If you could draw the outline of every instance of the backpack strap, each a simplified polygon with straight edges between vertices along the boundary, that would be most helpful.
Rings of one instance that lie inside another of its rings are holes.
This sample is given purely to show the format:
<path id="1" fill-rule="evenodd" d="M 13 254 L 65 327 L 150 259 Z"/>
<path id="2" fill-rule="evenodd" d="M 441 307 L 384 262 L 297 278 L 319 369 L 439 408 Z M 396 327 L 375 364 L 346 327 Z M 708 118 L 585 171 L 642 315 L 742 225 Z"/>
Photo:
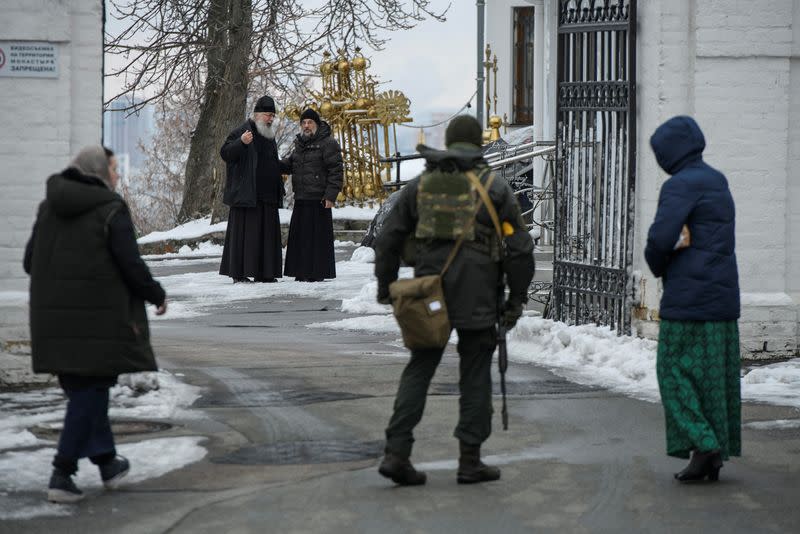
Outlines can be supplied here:
<path id="1" fill-rule="evenodd" d="M 493 173 L 488 180 L 486 186 L 482 185 L 478 177 L 473 171 L 467 171 L 466 174 L 477 191 L 482 201 L 488 212 L 500 240 L 503 238 L 503 233 L 497 212 L 488 194 L 488 189 L 490 189 L 492 183 L 495 175 Z"/>
<path id="2" fill-rule="evenodd" d="M 479 197 L 475 207 L 475 211 L 466 228 L 457 241 L 451 251 L 439 276 L 444 276 L 458 252 L 463 242 L 467 232 L 475 222 L 475 218 L 482 204 L 486 205 L 487 209 L 493 216 L 493 220 L 497 229 L 500 228 L 497 214 L 487 194 L 486 189 L 490 188 L 495 178 L 494 173 L 490 174 L 485 187 L 481 183 L 479 177 L 472 171 L 467 171 L 466 174 L 479 193 Z M 490 171 L 487 169 L 481 173 L 481 177 Z"/>

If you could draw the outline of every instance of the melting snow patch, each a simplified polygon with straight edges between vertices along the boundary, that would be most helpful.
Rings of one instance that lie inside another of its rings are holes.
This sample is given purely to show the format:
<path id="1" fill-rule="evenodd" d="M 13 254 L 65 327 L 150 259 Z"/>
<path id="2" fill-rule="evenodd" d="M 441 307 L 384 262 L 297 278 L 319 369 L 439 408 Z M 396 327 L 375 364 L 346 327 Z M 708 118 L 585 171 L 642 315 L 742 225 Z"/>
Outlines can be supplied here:
<path id="1" fill-rule="evenodd" d="M 129 459 L 131 463 L 130 473 L 121 484 L 123 486 L 158 477 L 204 458 L 207 452 L 205 448 L 198 444 L 206 438 L 192 436 L 154 439 L 133 443 L 121 444 L 117 446 L 118 452 Z M 52 467 L 51 462 L 56 449 L 44 448 L 33 451 L 15 452 L 7 452 L 0 454 L 0 486 L 13 492 L 42 491 L 42 500 Z M 0 505 L 0 519 L 22 519 L 45 515 L 68 515 L 69 508 L 48 505 L 40 503 L 25 505 L 21 509 L 17 506 L 7 509 L 5 505 Z M 82 489 L 95 489 L 102 486 L 97 468 L 86 459 L 81 459 L 79 463 L 79 470 L 75 479 L 76 485 Z"/>

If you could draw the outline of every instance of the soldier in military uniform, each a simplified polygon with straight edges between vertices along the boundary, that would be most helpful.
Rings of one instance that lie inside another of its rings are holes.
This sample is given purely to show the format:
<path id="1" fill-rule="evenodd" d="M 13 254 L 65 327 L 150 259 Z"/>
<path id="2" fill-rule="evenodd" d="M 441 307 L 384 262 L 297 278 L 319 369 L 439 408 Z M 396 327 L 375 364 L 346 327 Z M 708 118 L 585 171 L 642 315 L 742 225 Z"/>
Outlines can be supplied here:
<path id="1" fill-rule="evenodd" d="M 436 151 L 420 145 L 417 150 L 427 155 L 427 173 L 436 167 L 464 172 L 474 171 L 486 188 L 505 231 L 501 243 L 485 205 L 480 207 L 475 218 L 474 239 L 464 241 L 443 279 L 443 289 L 450 322 L 458 333 L 458 353 L 460 357 L 460 403 L 459 420 L 454 433 L 460 444 L 460 453 L 457 482 L 474 483 L 500 479 L 500 469 L 481 463 L 480 446 L 491 434 L 492 400 L 490 365 L 497 341 L 495 324 L 499 317 L 508 329 L 515 325 L 527 300 L 527 290 L 534 273 L 533 244 L 510 186 L 501 178 L 490 179 L 491 174 L 481 152 L 481 127 L 475 118 L 465 115 L 452 120 L 446 131 L 446 151 Z M 379 473 L 401 485 L 419 485 L 426 483 L 426 475 L 414 468 L 410 461 L 414 428 L 422 417 L 429 385 L 445 349 L 411 350 L 411 359 L 402 374 L 392 416 L 386 431 L 385 456 L 379 468 Z M 426 197 L 418 195 L 421 177 L 417 177 L 403 188 L 376 241 L 376 276 L 378 280 L 378 301 L 385 303 L 391 302 L 389 286 L 397 277 L 401 257 L 409 237 L 431 234 L 417 231 L 432 223 L 424 219 L 430 210 L 419 204 Z M 440 273 L 455 243 L 451 236 L 417 239 L 414 243 L 416 277 Z M 509 290 L 509 298 L 498 315 L 498 295 L 503 274 Z M 467 217 L 471 220 L 475 213 L 474 205 Z M 456 215 L 453 220 L 465 219 Z"/>

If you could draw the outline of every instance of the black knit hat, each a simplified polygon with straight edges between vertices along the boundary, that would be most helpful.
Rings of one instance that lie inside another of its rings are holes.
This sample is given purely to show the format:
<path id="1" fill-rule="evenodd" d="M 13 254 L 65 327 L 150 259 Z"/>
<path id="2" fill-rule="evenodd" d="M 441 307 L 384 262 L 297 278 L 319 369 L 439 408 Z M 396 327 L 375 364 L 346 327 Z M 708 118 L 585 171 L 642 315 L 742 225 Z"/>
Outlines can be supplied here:
<path id="1" fill-rule="evenodd" d="M 305 119 L 310 119 L 317 123 L 318 126 L 321 125 L 321 119 L 318 113 L 312 109 L 308 108 L 301 114 L 300 119 L 301 123 Z"/>
<path id="2" fill-rule="evenodd" d="M 450 121 L 445 132 L 445 145 L 449 147 L 451 144 L 459 142 L 472 144 L 478 147 L 482 147 L 482 129 L 477 119 L 470 115 L 459 115 Z"/>
<path id="3" fill-rule="evenodd" d="M 268 112 L 275 113 L 276 111 L 274 100 L 269 96 L 266 95 L 259 98 L 255 105 L 254 112 Z"/>

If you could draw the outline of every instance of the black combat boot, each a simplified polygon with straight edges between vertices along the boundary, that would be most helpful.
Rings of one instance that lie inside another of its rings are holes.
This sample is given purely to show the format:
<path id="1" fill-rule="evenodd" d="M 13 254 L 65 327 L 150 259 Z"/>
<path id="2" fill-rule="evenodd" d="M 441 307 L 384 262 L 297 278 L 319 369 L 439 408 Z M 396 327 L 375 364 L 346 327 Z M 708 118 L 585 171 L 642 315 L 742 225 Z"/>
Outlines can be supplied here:
<path id="1" fill-rule="evenodd" d="M 471 445 L 461 442 L 459 445 L 460 451 L 459 466 L 457 476 L 457 482 L 460 484 L 466 484 L 477 483 L 496 480 L 500 479 L 501 473 L 499 468 L 485 465 L 480 459 L 480 445 Z"/>
<path id="2" fill-rule="evenodd" d="M 719 449 L 705 452 L 694 451 L 690 461 L 686 468 L 679 472 L 674 474 L 674 478 L 681 482 L 701 481 L 707 477 L 711 481 L 717 481 L 719 477 L 719 471 L 723 465 L 721 453 Z"/>
<path id="3" fill-rule="evenodd" d="M 426 474 L 415 469 L 411 463 L 408 456 L 401 456 L 386 449 L 384 458 L 379 467 L 379 473 L 383 476 L 390 479 L 397 484 L 404 486 L 424 485 L 427 479 Z"/>

